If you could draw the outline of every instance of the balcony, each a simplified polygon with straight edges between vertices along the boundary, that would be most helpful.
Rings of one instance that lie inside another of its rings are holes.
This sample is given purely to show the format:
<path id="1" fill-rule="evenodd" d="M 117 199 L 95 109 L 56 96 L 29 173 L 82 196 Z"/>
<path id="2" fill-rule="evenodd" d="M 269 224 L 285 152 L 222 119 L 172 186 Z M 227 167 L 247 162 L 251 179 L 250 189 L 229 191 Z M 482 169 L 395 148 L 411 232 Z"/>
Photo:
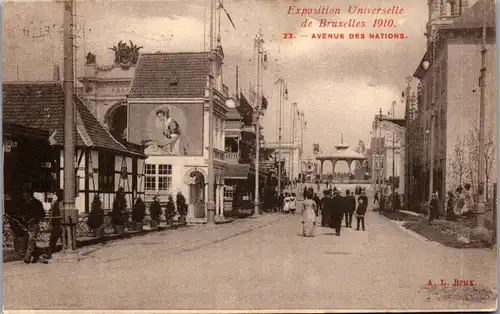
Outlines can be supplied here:
<path id="1" fill-rule="evenodd" d="M 217 149 L 214 148 L 214 159 L 217 160 L 224 161 L 225 159 L 225 152 L 221 150 Z"/>
<path id="2" fill-rule="evenodd" d="M 238 163 L 240 156 L 239 152 L 225 152 L 225 160 L 230 163 Z"/>

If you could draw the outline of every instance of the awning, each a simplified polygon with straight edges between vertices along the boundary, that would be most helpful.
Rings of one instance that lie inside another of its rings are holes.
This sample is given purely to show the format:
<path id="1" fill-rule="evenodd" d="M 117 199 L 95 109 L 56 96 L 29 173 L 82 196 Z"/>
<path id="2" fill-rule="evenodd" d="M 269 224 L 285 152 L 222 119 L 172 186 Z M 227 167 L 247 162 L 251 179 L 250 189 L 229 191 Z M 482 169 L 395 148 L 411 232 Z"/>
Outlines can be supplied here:
<path id="1" fill-rule="evenodd" d="M 241 135 L 241 130 L 227 130 L 226 128 L 225 132 L 225 136 L 228 137 L 240 137 Z"/>
<path id="2" fill-rule="evenodd" d="M 227 179 L 247 179 L 249 174 L 250 166 L 249 164 L 227 164 L 224 173 L 224 178 Z"/>

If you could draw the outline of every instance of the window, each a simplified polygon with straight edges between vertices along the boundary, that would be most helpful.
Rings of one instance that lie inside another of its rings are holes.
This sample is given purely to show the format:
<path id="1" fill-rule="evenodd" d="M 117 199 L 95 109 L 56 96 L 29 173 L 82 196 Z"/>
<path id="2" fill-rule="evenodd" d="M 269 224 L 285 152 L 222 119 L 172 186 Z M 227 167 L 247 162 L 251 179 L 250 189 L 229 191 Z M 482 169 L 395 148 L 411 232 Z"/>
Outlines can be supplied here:
<path id="1" fill-rule="evenodd" d="M 168 194 L 172 193 L 172 166 L 164 164 L 145 164 L 145 189 L 147 194 L 152 194 L 157 193 L 164 194 Z"/>
<path id="2" fill-rule="evenodd" d="M 156 192 L 156 165 L 146 164 L 145 167 L 145 190 L 147 191 L 151 191 Z"/>
<path id="3" fill-rule="evenodd" d="M 224 187 L 224 198 L 228 198 L 232 199 L 234 198 L 236 183 L 232 180 L 226 180 L 226 183 Z"/>
<path id="4" fill-rule="evenodd" d="M 115 181 L 115 157 L 113 154 L 100 152 L 98 157 L 99 167 L 98 176 L 98 180 L 99 190 L 106 191 L 114 191 Z"/>

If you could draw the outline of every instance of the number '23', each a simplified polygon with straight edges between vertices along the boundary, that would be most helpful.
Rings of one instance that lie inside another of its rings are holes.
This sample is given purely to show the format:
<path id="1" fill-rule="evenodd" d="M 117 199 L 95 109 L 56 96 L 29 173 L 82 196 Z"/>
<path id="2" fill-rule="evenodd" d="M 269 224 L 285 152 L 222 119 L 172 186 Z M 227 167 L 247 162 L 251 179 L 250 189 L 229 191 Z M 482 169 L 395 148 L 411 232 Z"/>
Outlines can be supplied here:
<path id="1" fill-rule="evenodd" d="M 285 33 L 283 34 L 284 38 L 285 39 L 293 39 L 294 37 L 292 33 Z"/>

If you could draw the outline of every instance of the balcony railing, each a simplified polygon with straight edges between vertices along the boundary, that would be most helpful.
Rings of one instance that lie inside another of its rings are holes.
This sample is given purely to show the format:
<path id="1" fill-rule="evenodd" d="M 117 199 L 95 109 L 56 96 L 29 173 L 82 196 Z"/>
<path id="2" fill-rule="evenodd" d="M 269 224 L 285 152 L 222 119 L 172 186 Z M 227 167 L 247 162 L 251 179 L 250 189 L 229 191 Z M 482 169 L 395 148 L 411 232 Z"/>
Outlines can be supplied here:
<path id="1" fill-rule="evenodd" d="M 226 152 L 225 155 L 225 160 L 231 162 L 235 162 L 237 163 L 240 157 L 238 152 Z"/>
<path id="2" fill-rule="evenodd" d="M 217 149 L 214 148 L 214 159 L 215 159 L 223 161 L 225 158 L 225 152 L 221 150 Z"/>

